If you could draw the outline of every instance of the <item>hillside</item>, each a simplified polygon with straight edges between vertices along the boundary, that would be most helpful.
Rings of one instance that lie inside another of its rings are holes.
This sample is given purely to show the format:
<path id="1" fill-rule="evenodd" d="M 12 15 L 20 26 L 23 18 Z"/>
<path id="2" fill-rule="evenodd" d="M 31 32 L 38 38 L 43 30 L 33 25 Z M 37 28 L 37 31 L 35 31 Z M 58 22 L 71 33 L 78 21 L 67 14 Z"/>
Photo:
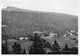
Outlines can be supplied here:
<path id="1" fill-rule="evenodd" d="M 26 35 L 31 33 L 35 31 L 51 31 L 59 33 L 61 33 L 61 31 L 66 32 L 68 30 L 69 30 L 73 29 L 77 31 L 78 29 L 78 17 L 73 15 L 63 14 L 51 12 L 45 12 L 35 11 L 22 9 L 14 7 L 8 7 L 4 9 L 2 9 L 2 25 L 6 25 L 6 27 L 2 28 L 2 33 L 5 35 L 6 34 L 10 36 L 26 36 Z"/>

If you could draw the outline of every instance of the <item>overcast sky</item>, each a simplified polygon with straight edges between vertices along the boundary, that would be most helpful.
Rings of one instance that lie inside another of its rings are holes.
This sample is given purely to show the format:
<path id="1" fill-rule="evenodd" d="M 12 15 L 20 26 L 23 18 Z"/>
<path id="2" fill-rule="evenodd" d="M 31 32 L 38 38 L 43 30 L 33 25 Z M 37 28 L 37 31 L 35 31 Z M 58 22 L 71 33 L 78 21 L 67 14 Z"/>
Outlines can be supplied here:
<path id="1" fill-rule="evenodd" d="M 12 6 L 20 8 L 33 10 L 42 11 L 53 12 L 66 13 L 66 14 L 79 15 L 76 13 L 78 13 L 77 9 L 78 11 L 78 0 L 2 0 L 1 2 L 2 4 L 3 9 L 4 8 L 8 6 Z"/>

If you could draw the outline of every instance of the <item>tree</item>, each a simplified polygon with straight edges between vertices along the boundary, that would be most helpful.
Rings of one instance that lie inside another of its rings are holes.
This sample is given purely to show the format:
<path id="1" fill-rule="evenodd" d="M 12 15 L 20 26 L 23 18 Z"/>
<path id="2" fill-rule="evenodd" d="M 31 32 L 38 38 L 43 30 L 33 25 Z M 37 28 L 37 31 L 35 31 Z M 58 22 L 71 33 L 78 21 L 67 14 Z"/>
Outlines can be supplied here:
<path id="1" fill-rule="evenodd" d="M 60 48 L 60 47 L 57 41 L 55 40 L 53 45 L 52 46 L 52 51 L 54 51 L 58 52 Z"/>
<path id="2" fill-rule="evenodd" d="M 22 54 L 26 54 L 25 47 L 22 53 Z"/>
<path id="3" fill-rule="evenodd" d="M 9 54 L 10 53 L 8 49 L 8 46 L 7 39 L 5 44 L 2 44 L 2 54 Z"/>
<path id="4" fill-rule="evenodd" d="M 11 51 L 15 54 L 21 54 L 22 48 L 21 50 L 21 45 L 16 43 L 16 41 L 13 46 L 12 45 L 13 51 Z"/>
<path id="5" fill-rule="evenodd" d="M 29 54 L 41 54 L 45 53 L 42 41 L 40 37 L 40 35 L 39 37 L 37 33 L 35 33 L 33 38 L 31 38 L 31 41 L 33 41 L 33 43 L 29 50 Z"/>
<path id="6" fill-rule="evenodd" d="M 43 46 L 44 48 L 48 48 L 51 49 L 51 46 L 49 42 L 48 41 L 44 41 L 46 42 L 43 42 Z"/>
<path id="7" fill-rule="evenodd" d="M 71 54 L 71 51 L 67 44 L 64 45 L 66 46 L 62 49 L 62 53 L 65 54 Z"/>
<path id="8" fill-rule="evenodd" d="M 69 48 L 67 44 L 65 46 L 66 51 L 67 50 L 69 49 Z"/>

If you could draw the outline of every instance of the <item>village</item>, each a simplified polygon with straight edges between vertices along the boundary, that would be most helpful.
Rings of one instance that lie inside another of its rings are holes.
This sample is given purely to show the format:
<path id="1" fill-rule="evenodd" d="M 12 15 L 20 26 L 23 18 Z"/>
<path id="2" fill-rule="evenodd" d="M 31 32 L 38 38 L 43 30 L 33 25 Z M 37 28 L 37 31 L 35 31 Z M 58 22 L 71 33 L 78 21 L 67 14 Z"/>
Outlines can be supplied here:
<path id="1" fill-rule="evenodd" d="M 54 37 L 70 37 L 71 39 L 76 40 L 77 39 L 78 40 L 79 39 L 72 36 L 78 36 L 78 33 L 75 30 L 71 30 L 70 32 L 68 31 L 67 33 L 64 34 L 59 36 L 58 35 L 57 33 L 53 33 L 53 32 L 47 33 L 47 32 L 40 32 L 40 31 L 35 31 L 35 32 L 33 32 L 33 34 L 38 33 L 38 34 L 41 38 L 54 38 Z M 9 40 L 9 41 L 15 41 L 15 40 L 28 40 L 30 37 L 26 36 L 24 37 L 24 36 L 22 36 L 18 38 L 9 38 L 7 40 Z M 5 43 L 5 40 L 3 40 L 3 43 Z M 70 36 L 71 36 L 71 37 Z"/>
<path id="2" fill-rule="evenodd" d="M 34 32 L 33 33 L 33 34 L 38 33 L 41 37 L 42 38 L 49 38 L 58 37 L 58 34 L 56 33 L 50 32 L 49 34 L 45 32 L 36 31 Z M 73 36 L 77 36 L 78 34 L 75 30 L 71 30 L 71 31 L 66 33 L 66 34 L 59 36 L 61 37 L 65 37 Z M 21 40 L 26 40 L 30 37 L 22 37 L 22 36 L 18 39 Z M 72 38 L 73 38 L 74 37 L 72 37 Z"/>

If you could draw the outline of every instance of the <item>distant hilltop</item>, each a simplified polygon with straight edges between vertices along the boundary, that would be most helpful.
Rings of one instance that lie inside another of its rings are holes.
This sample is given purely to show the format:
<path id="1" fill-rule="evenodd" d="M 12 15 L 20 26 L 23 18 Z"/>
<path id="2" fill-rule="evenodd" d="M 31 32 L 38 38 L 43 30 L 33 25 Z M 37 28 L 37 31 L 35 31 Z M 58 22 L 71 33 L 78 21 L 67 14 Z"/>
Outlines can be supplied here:
<path id="1" fill-rule="evenodd" d="M 7 8 L 3 8 L 2 10 L 8 11 L 12 11 L 23 12 L 37 12 L 42 13 L 40 12 L 44 13 L 41 11 L 29 10 L 19 8 L 15 7 L 8 6 Z"/>
<path id="2" fill-rule="evenodd" d="M 2 10 L 10 11 L 14 11 L 21 12 L 19 11 L 26 12 L 32 12 L 43 13 L 56 13 L 58 12 L 47 12 L 41 11 L 31 10 L 19 8 L 10 6 L 6 7 L 8 8 L 3 8 Z M 57 13 L 59 14 L 63 14 L 65 13 Z M 67 15 L 71 15 L 72 14 L 65 14 Z M 74 16 L 75 16 L 77 15 L 72 15 Z"/>
<path id="3" fill-rule="evenodd" d="M 78 28 L 78 16 L 71 15 L 59 13 L 49 12 L 36 11 L 32 10 L 27 10 L 14 7 L 9 7 L 2 9 L 2 25 L 6 25 L 6 27 L 2 29 L 6 30 L 2 32 L 4 33 L 2 34 L 7 34 L 12 36 L 25 35 L 29 34 L 35 31 L 49 31 L 50 32 L 51 31 L 59 33 L 63 33 L 69 30 L 76 30 L 77 32 Z"/>

